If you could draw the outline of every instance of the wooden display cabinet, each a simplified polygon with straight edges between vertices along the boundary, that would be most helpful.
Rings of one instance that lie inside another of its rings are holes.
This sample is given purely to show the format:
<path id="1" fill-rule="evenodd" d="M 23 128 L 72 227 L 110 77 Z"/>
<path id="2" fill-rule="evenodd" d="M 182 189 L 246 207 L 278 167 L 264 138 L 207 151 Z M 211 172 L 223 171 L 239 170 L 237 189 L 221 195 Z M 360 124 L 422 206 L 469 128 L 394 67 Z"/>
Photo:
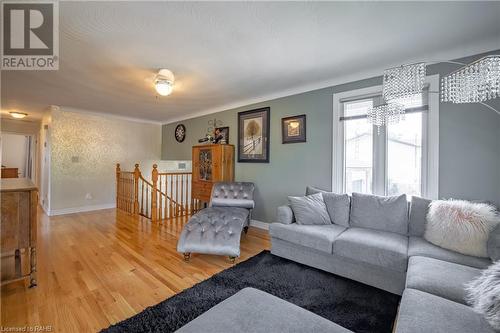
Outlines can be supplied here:
<path id="1" fill-rule="evenodd" d="M 213 184 L 217 182 L 226 181 L 230 182 L 234 180 L 234 155 L 235 149 L 234 145 L 224 144 L 207 144 L 192 146 L 192 186 L 193 212 L 198 210 L 206 205 L 210 200 L 211 193 Z"/>

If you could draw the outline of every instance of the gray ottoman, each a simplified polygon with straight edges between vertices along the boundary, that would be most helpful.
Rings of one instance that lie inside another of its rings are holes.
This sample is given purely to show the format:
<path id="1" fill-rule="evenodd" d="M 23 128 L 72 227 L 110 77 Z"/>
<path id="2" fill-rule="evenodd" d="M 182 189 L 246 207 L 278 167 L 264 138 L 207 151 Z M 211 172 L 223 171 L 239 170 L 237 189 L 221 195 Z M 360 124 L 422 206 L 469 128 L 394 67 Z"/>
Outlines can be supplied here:
<path id="1" fill-rule="evenodd" d="M 247 209 L 235 207 L 210 207 L 200 211 L 193 216 L 184 227 L 179 239 L 177 247 L 177 251 L 185 254 L 185 260 L 189 259 L 189 253 L 201 253 L 219 255 L 226 255 L 232 258 L 239 257 L 240 253 L 240 243 L 241 233 L 244 227 L 246 227 L 249 214 Z"/>
<path id="2" fill-rule="evenodd" d="M 193 215 L 184 227 L 179 239 L 177 246 L 177 251 L 183 253 L 185 261 L 189 260 L 191 253 L 199 253 L 219 255 L 227 255 L 234 263 L 234 259 L 240 255 L 240 240 L 242 231 L 247 231 L 250 220 L 251 211 L 254 207 L 253 195 L 254 187 L 253 183 L 243 182 L 223 182 L 214 184 L 212 191 L 211 198 L 210 207 L 204 209 Z"/>
<path id="3" fill-rule="evenodd" d="M 277 297 L 253 288 L 245 288 L 212 308 L 176 331 L 180 333 L 209 333 L 234 332 L 257 333 L 285 332 L 294 333 L 313 332 L 346 333 L 350 331 L 324 318 Z"/>

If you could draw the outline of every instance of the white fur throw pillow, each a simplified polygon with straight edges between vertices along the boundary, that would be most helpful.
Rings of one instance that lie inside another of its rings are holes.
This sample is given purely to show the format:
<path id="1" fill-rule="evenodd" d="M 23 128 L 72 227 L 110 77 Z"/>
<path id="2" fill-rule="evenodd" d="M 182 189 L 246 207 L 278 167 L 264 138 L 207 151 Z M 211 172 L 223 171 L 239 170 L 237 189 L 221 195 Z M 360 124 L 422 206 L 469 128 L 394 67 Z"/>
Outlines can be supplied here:
<path id="1" fill-rule="evenodd" d="M 436 200 L 431 203 L 429 208 L 424 238 L 435 245 L 467 255 L 482 257 L 488 257 L 487 248 L 487 242 L 490 233 L 500 221 L 493 206 L 482 203 L 474 203 L 462 200 Z"/>
<path id="2" fill-rule="evenodd" d="M 482 271 L 481 275 L 466 285 L 466 301 L 473 307 L 475 311 L 483 315 L 488 322 L 496 331 L 500 331 L 500 261 L 498 261 L 488 268 Z"/>

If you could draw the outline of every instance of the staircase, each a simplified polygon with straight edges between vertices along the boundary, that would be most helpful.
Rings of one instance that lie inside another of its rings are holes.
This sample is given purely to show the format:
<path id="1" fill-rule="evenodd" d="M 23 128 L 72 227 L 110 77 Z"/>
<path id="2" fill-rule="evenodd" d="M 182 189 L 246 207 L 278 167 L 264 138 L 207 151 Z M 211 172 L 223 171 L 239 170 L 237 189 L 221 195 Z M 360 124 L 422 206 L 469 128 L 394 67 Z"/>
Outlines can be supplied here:
<path id="1" fill-rule="evenodd" d="M 191 194 L 191 190 L 192 172 L 168 172 L 162 173 L 158 172 L 156 163 L 153 167 L 150 180 L 146 179 L 139 168 L 139 164 L 135 164 L 135 169 L 132 171 L 122 171 L 117 163 L 116 170 L 116 207 L 130 214 L 143 216 L 154 222 L 193 214 L 200 207 L 200 203 L 192 199 Z"/>

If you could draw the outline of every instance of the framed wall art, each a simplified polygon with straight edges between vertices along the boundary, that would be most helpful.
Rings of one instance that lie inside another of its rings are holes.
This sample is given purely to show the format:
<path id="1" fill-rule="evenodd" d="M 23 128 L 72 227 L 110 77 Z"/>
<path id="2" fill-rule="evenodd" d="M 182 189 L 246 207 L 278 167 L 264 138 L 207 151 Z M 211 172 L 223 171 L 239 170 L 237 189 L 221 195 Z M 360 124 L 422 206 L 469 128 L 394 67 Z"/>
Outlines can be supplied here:
<path id="1" fill-rule="evenodd" d="M 270 107 L 265 107 L 263 108 L 255 109 L 238 113 L 238 162 L 269 163 L 270 147 Z"/>
<path id="2" fill-rule="evenodd" d="M 225 144 L 229 144 L 229 127 L 217 127 L 214 132 L 215 143 Z"/>
<path id="3" fill-rule="evenodd" d="M 306 115 L 299 115 L 290 117 L 282 118 L 282 143 L 284 144 L 293 143 L 306 142 Z"/>

